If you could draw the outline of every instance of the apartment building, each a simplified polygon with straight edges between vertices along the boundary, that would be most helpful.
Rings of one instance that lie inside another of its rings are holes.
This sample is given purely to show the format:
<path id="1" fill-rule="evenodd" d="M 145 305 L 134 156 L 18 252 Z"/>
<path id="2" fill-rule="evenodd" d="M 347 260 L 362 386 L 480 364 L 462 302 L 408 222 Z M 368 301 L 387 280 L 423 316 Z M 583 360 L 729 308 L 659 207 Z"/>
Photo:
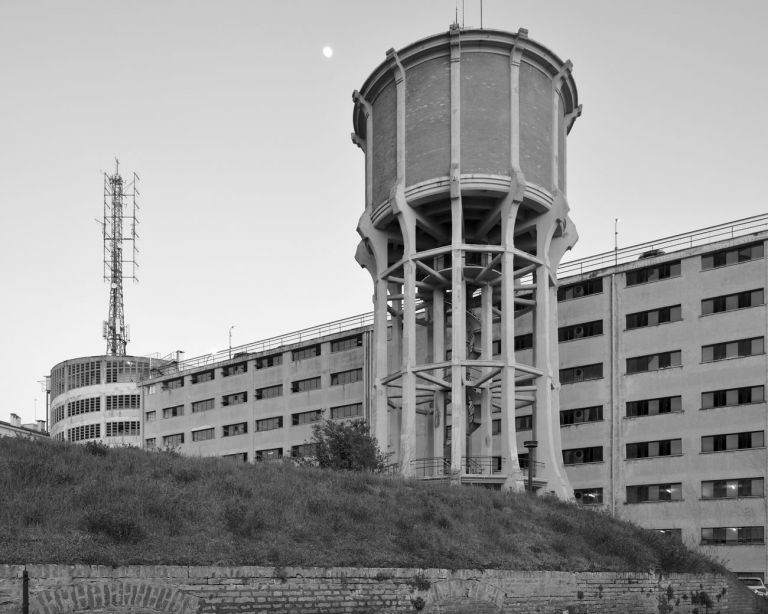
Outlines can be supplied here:
<path id="1" fill-rule="evenodd" d="M 768 415 L 765 402 L 767 316 L 764 297 L 768 274 L 764 244 L 768 236 L 768 214 L 564 264 L 559 268 L 558 323 L 560 398 L 559 419 L 563 459 L 576 500 L 708 549 L 738 572 L 761 574 L 768 568 L 765 529 L 768 517 L 764 484 L 768 467 L 765 443 Z M 146 448 L 175 448 L 185 454 L 228 456 L 245 461 L 277 459 L 293 454 L 310 455 L 311 425 L 319 419 L 370 418 L 372 389 L 372 315 L 368 314 L 236 348 L 226 352 L 163 366 L 141 385 L 143 401 L 143 441 Z M 417 417 L 416 475 L 435 479 L 432 433 L 427 403 Z M 495 407 L 491 424 L 493 458 L 480 460 L 471 455 L 484 431 L 480 428 L 469 436 L 467 462 L 482 462 L 489 477 L 501 470 L 500 413 Z M 517 408 L 515 422 L 519 450 L 538 437 L 535 404 Z M 517 358 L 528 361 L 533 349 L 530 315 L 516 321 L 515 348 Z M 451 416 L 442 430 L 447 450 L 451 443 Z M 528 468 L 528 453 L 521 453 L 518 460 L 524 471 Z M 397 411 L 392 411 L 390 432 L 396 432 Z M 380 447 L 391 450 L 398 444 L 391 440 Z M 494 356 L 502 350 L 494 343 Z"/>

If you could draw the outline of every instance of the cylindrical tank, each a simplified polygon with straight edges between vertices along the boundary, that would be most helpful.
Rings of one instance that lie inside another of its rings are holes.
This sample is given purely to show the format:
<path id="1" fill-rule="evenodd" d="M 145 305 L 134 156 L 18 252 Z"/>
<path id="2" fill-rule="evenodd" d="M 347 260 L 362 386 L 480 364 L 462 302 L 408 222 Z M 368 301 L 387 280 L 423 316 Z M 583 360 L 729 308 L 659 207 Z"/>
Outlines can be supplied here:
<path id="1" fill-rule="evenodd" d="M 560 450 L 555 275 L 561 256 L 577 240 L 565 196 L 566 136 L 580 112 L 570 64 L 527 37 L 527 31 L 463 30 L 454 24 L 449 31 L 388 52 L 387 58 L 354 94 L 353 140 L 366 154 L 366 206 L 357 228 L 362 239 L 355 257 L 373 275 L 375 315 L 374 401 L 371 414 L 373 433 L 396 457 L 402 473 L 523 489 L 526 477 L 530 487 L 571 496 Z M 516 416 L 526 428 L 525 437 L 516 433 Z M 525 442 L 530 454 L 519 452 Z"/>

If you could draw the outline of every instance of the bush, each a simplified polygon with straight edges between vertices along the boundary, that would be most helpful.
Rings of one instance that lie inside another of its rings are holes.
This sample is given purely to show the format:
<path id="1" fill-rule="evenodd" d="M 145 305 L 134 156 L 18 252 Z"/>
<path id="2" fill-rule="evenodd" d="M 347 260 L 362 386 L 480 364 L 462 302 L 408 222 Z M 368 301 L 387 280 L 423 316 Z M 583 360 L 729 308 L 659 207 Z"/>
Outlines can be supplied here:
<path id="1" fill-rule="evenodd" d="M 312 444 L 315 443 L 317 461 L 320 467 L 338 470 L 381 472 L 385 466 L 385 457 L 379 452 L 377 440 L 370 434 L 369 426 L 365 420 L 360 419 L 347 422 L 339 422 L 326 420 L 313 426 Z"/>

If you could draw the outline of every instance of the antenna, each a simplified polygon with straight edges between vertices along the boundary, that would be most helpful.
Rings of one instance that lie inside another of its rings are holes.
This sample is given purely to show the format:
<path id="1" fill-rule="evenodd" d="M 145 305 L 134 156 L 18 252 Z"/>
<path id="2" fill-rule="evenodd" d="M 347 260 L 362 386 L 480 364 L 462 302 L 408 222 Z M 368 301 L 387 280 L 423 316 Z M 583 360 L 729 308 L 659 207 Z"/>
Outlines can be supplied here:
<path id="1" fill-rule="evenodd" d="M 137 215 L 138 208 L 137 198 L 139 194 L 137 187 L 138 177 L 134 172 L 131 180 L 126 186 L 119 172 L 119 162 L 116 157 L 114 175 L 104 174 L 104 192 L 102 229 L 104 249 L 104 263 L 103 274 L 104 280 L 110 282 L 110 292 L 108 320 L 103 322 L 103 336 L 107 341 L 107 355 L 125 356 L 129 333 L 124 321 L 123 278 L 138 281 L 136 274 L 137 265 L 136 256 L 138 252 L 136 245 L 138 220 Z M 126 243 L 130 243 L 129 248 L 125 250 Z"/>

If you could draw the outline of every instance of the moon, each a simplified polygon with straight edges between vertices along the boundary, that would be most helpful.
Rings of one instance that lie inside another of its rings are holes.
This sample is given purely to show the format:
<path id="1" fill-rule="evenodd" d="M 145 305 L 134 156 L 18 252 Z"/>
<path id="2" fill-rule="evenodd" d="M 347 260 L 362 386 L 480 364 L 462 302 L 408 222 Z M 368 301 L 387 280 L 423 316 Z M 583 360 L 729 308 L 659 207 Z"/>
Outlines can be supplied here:
<path id="1" fill-rule="evenodd" d="M 333 55 L 333 51 L 332 47 L 326 45 L 326 46 L 323 47 L 322 52 L 325 58 L 331 58 Z"/>

